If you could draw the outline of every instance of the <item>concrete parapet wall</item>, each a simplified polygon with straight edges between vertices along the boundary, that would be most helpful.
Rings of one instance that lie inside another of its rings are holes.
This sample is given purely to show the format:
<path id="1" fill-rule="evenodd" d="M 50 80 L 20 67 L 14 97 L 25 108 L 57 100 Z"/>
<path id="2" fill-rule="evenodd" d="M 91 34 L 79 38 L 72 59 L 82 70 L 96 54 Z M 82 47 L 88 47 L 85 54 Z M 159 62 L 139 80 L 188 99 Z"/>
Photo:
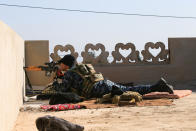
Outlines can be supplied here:
<path id="1" fill-rule="evenodd" d="M 44 65 L 45 62 L 49 62 L 49 41 L 45 40 L 27 40 L 29 41 L 25 41 L 25 66 L 37 66 Z M 27 74 L 29 78 L 32 85 L 35 86 L 44 86 L 48 84 L 51 80 L 51 78 L 46 77 L 44 71 L 27 71 Z"/>
<path id="2" fill-rule="evenodd" d="M 189 81 L 196 80 L 196 59 L 194 58 L 196 55 L 196 38 L 169 38 L 168 41 L 169 51 L 169 55 L 170 59 L 168 64 L 150 64 L 136 65 L 138 64 L 132 65 L 122 65 L 114 66 L 116 65 L 100 66 L 96 66 L 97 71 L 103 72 L 104 76 L 114 81 L 119 82 L 135 82 L 135 84 L 150 84 L 156 81 L 161 77 L 163 77 L 169 81 L 169 82 L 174 84 L 181 83 Z"/>
<path id="3" fill-rule="evenodd" d="M 0 46 L 1 44 L 0 53 L 0 131 L 11 131 L 14 125 L 14 123 L 17 118 L 19 110 L 19 108 L 23 103 L 23 94 L 24 80 L 25 78 L 23 69 L 24 63 L 24 42 L 22 38 L 18 35 L 4 23 L 0 21 Z"/>
<path id="4" fill-rule="evenodd" d="M 97 45 L 89 44 L 86 45 L 84 51 L 80 53 L 76 52 L 72 45 L 57 45 L 54 50 L 50 55 L 53 60 L 56 61 L 60 59 L 60 54 L 59 56 L 58 51 L 66 51 L 64 52 L 70 51 L 72 55 L 74 55 L 76 58 L 81 54 L 84 63 L 92 63 L 95 67 L 98 72 L 102 72 L 105 77 L 113 81 L 126 83 L 127 82 L 133 82 L 136 84 L 151 84 L 163 77 L 167 80 L 173 84 L 182 83 L 187 81 L 196 80 L 196 61 L 193 56 L 196 56 L 196 38 L 168 38 L 168 49 L 165 49 L 165 45 L 161 42 L 154 43 L 150 42 L 147 43 L 144 48 L 140 53 L 132 43 L 122 44 L 124 43 L 119 43 L 115 46 L 115 50 L 112 53 L 114 60 L 110 63 L 107 61 L 109 53 L 105 48 L 103 44 L 95 44 Z M 131 48 L 131 53 L 126 57 L 122 56 L 119 51 L 120 48 L 126 50 Z M 101 54 L 96 57 L 89 53 L 89 49 L 97 51 L 99 49 L 101 49 Z M 156 56 L 152 55 L 149 48 L 156 49 L 160 48 L 161 50 Z M 122 63 L 118 63 L 119 60 Z"/>

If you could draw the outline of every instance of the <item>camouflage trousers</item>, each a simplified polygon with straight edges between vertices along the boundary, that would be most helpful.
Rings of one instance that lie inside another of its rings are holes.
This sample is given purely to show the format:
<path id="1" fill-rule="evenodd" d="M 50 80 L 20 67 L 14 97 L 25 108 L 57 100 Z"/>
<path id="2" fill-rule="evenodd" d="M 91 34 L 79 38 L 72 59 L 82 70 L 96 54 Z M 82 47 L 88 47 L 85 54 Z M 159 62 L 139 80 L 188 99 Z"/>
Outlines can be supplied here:
<path id="1" fill-rule="evenodd" d="M 129 91 L 137 92 L 142 95 L 152 92 L 152 89 L 151 91 L 152 86 L 150 85 L 144 85 L 130 86 L 126 86 L 118 84 L 115 83 L 109 80 L 104 80 L 100 81 L 94 84 L 93 88 L 92 89 L 90 97 L 91 95 L 91 97 L 100 98 L 104 95 L 110 93 L 112 89 L 112 86 L 116 86 L 117 87 L 124 92 Z M 53 95 L 57 93 L 57 91 L 53 85 L 52 84 L 50 85 L 42 91 L 42 94 Z M 62 92 L 64 92 L 63 90 Z"/>
<path id="2" fill-rule="evenodd" d="M 118 84 L 115 83 L 109 80 L 103 80 L 101 81 L 100 81 L 96 83 L 95 84 L 93 88 L 91 94 L 92 92 L 92 97 L 100 98 L 101 97 L 106 94 L 110 93 L 112 89 L 112 86 L 115 86 L 119 88 L 124 92 L 129 91 L 137 92 L 142 95 L 149 93 L 153 90 L 151 90 L 152 86 L 150 85 L 145 85 L 129 86 L 125 86 Z"/>

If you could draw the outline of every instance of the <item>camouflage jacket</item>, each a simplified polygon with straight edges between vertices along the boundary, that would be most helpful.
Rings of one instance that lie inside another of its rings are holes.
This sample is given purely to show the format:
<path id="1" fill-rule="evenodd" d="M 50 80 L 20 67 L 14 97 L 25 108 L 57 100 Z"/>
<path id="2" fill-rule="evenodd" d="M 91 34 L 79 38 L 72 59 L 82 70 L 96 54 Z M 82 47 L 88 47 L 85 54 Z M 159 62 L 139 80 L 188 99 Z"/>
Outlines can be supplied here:
<path id="1" fill-rule="evenodd" d="M 92 88 L 88 94 L 83 95 L 84 85 L 85 82 L 81 75 L 71 70 L 68 70 L 64 75 L 62 78 L 62 82 L 60 83 L 56 81 L 54 81 L 51 87 L 43 91 L 45 94 L 49 89 L 49 93 L 52 88 L 52 93 L 53 91 L 58 92 L 73 92 L 79 95 L 87 98 L 91 98 L 96 97 L 94 98 L 99 98 L 106 94 L 110 93 L 112 91 L 112 87 L 114 86 L 118 88 L 124 92 L 129 91 L 134 91 L 139 93 L 143 95 L 144 94 L 151 92 L 151 85 L 146 85 L 130 86 L 126 86 L 117 84 L 114 82 L 105 79 L 91 84 L 93 85 Z"/>
<path id="2" fill-rule="evenodd" d="M 62 82 L 55 81 L 48 87 L 41 92 L 44 94 L 54 94 L 58 92 L 73 92 L 79 95 L 87 98 L 96 97 L 101 97 L 105 94 L 109 93 L 111 91 L 112 87 L 113 84 L 107 80 L 102 80 L 98 82 L 94 83 L 92 83 L 92 88 L 88 94 L 83 94 L 85 80 L 81 77 L 81 74 L 79 74 L 71 70 L 70 70 L 66 72 L 62 78 Z"/>
<path id="3" fill-rule="evenodd" d="M 74 92 L 78 94 L 80 97 L 81 95 L 81 93 L 83 89 L 82 82 L 83 84 L 83 78 L 78 74 L 77 73 L 70 70 L 71 71 L 67 71 L 61 79 L 62 79 L 62 82 L 58 83 L 60 82 L 54 81 L 52 85 L 52 87 L 56 90 L 54 91 L 61 92 Z"/>
<path id="4" fill-rule="evenodd" d="M 88 96 L 82 94 L 84 86 L 83 87 L 84 80 L 79 74 L 70 70 L 71 71 L 67 71 L 62 78 L 62 82 L 60 83 L 56 82 L 58 81 L 53 82 L 52 86 L 52 90 L 55 90 L 57 92 L 73 92 L 79 95 L 79 96 L 83 96 L 87 98 L 97 97 L 95 98 L 101 97 L 106 94 L 111 92 L 112 88 L 113 84 L 114 85 L 120 88 L 124 91 L 126 91 L 128 90 L 127 87 L 120 85 L 117 84 L 109 80 L 102 80 L 93 84 L 92 90 L 89 92 Z"/>

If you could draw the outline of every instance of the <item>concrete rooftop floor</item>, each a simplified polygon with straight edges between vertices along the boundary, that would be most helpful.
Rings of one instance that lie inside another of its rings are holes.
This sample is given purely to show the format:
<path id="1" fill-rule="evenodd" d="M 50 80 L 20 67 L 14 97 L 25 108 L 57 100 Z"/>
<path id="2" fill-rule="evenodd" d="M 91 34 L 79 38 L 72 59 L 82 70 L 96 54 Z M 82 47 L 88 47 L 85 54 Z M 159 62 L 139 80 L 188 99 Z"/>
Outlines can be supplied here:
<path id="1" fill-rule="evenodd" d="M 38 117 L 46 115 L 50 115 L 60 117 L 64 119 L 84 126 L 86 131 L 131 131 L 129 130 L 136 131 L 191 131 L 196 130 L 196 94 L 194 91 L 191 95 L 183 98 L 174 100 L 175 105 L 169 106 L 158 106 L 136 107 L 123 107 L 103 109 L 95 109 L 75 110 L 56 112 L 40 112 L 36 111 L 32 112 L 20 112 L 15 127 L 13 131 L 33 131 L 37 130 L 36 128 L 35 121 Z"/>

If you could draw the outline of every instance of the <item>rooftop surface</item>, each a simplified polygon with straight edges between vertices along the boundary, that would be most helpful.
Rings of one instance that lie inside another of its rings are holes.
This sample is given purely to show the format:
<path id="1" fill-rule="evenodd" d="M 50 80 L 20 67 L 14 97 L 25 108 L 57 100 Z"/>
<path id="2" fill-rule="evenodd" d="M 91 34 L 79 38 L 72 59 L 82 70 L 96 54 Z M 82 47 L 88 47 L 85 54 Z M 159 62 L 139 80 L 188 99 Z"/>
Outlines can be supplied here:
<path id="1" fill-rule="evenodd" d="M 138 131 L 144 130 L 147 131 L 187 131 L 191 131 L 196 130 L 196 111 L 195 113 L 196 107 L 196 94 L 194 91 L 192 94 L 186 97 L 179 99 L 175 99 L 172 106 L 157 106 L 135 107 L 120 107 L 114 108 L 96 109 L 74 110 L 55 112 L 20 112 L 18 119 L 17 119 L 15 127 L 13 131 L 23 131 L 21 130 L 35 131 L 36 129 L 35 120 L 39 117 L 46 115 L 50 115 L 59 117 L 64 119 L 84 126 L 86 131 L 113 131 L 114 129 L 117 131 L 131 131 L 129 130 Z"/>

